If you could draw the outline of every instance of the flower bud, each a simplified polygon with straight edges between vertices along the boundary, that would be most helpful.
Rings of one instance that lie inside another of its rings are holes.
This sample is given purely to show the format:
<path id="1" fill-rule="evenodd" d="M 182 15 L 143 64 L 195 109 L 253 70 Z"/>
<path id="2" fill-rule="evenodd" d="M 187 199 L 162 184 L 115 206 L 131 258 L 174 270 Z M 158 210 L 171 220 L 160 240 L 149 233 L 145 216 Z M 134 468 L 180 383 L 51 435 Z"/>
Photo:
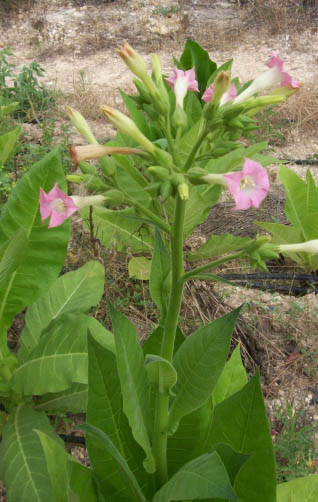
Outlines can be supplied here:
<path id="1" fill-rule="evenodd" d="M 133 81 L 143 101 L 149 104 L 151 104 L 151 98 L 149 93 L 142 81 L 141 81 L 137 79 L 133 79 Z"/>
<path id="2" fill-rule="evenodd" d="M 183 183 L 179 184 L 177 187 L 179 195 L 182 201 L 183 200 L 188 200 L 189 196 L 189 188 L 186 182 Z"/>
<path id="3" fill-rule="evenodd" d="M 230 85 L 230 76 L 229 72 L 223 71 L 221 71 L 217 76 L 214 82 L 214 93 L 212 99 L 212 103 L 217 104 L 219 104 L 223 94 L 227 91 Z"/>
<path id="4" fill-rule="evenodd" d="M 157 162 L 164 167 L 168 168 L 172 168 L 173 164 L 173 160 L 170 154 L 164 150 L 160 148 L 156 147 L 154 147 L 154 151 L 152 153 Z"/>
<path id="5" fill-rule="evenodd" d="M 170 175 L 170 171 L 166 168 L 161 166 L 152 166 L 148 168 L 148 171 L 152 173 L 158 178 L 162 180 L 166 180 L 168 179 Z"/>
<path id="6" fill-rule="evenodd" d="M 177 104 L 174 112 L 172 118 L 172 123 L 174 127 L 183 129 L 187 126 L 188 120 L 187 115 L 183 109 Z"/>
<path id="7" fill-rule="evenodd" d="M 170 180 L 167 180 L 162 183 L 160 188 L 160 192 L 163 202 L 169 197 L 173 194 L 174 188 Z"/>
<path id="8" fill-rule="evenodd" d="M 73 108 L 67 105 L 66 109 L 69 116 L 75 127 L 90 144 L 97 144 L 97 141 L 90 128 L 87 122 L 82 115 L 82 114 Z"/>
<path id="9" fill-rule="evenodd" d="M 108 106 L 104 105 L 99 108 L 103 114 L 123 133 L 132 138 L 139 144 L 141 145 L 144 150 L 154 155 L 155 147 L 152 142 L 147 139 L 142 133 L 131 119 L 122 113 Z"/>
<path id="10" fill-rule="evenodd" d="M 119 190 L 115 189 L 111 189 L 106 192 L 105 195 L 106 200 L 105 201 L 107 205 L 113 206 L 117 206 L 122 204 L 125 200 L 124 194 Z"/>

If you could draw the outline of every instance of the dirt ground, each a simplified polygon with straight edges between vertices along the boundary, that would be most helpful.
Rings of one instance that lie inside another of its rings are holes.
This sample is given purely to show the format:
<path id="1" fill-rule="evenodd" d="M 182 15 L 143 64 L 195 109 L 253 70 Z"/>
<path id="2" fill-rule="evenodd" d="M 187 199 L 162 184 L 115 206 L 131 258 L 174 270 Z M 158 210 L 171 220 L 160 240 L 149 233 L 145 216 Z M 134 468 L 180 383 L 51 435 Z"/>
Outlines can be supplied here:
<path id="1" fill-rule="evenodd" d="M 35 60 L 45 69 L 44 84 L 63 92 L 65 102 L 80 109 L 87 117 L 98 138 L 104 138 L 112 134 L 112 127 L 101 119 L 98 109 L 101 104 L 120 106 L 119 88 L 132 91 L 131 74 L 114 50 L 126 40 L 144 56 L 150 67 L 151 53 L 158 52 L 165 73 L 169 74 L 173 66 L 172 55 L 179 56 L 187 37 L 197 40 L 218 64 L 234 58 L 232 74 L 245 82 L 263 71 L 272 50 L 276 50 L 286 63 L 286 67 L 294 78 L 304 83 L 294 106 L 295 116 L 300 117 L 305 110 L 308 117 L 318 102 L 301 99 L 301 92 L 308 97 L 316 85 L 318 74 L 318 13 L 313 10 L 310 21 L 306 24 L 296 9 L 294 24 L 287 23 L 287 14 L 281 13 L 258 27 L 260 13 L 240 8 L 237 0 L 214 1 L 210 0 L 141 0 L 89 1 L 45 0 L 36 2 L 29 0 L 17 12 L 4 16 L 0 28 L 0 48 L 9 47 L 14 55 L 10 61 L 20 67 Z M 189 286 L 187 293 L 190 300 L 185 302 L 185 313 L 205 322 L 216 314 L 242 303 L 242 296 L 249 306 L 237 337 L 241 339 L 245 361 L 251 371 L 257 366 L 261 367 L 265 394 L 269 408 L 274 404 L 290 402 L 295 408 L 303 407 L 314 424 L 318 422 L 318 319 L 317 298 L 314 294 L 298 297 L 238 288 L 231 290 L 224 286 L 213 286 L 202 283 Z M 301 121 L 296 121 L 285 140 L 273 154 L 280 158 L 305 159 L 318 153 L 318 139 L 315 124 L 304 130 Z M 242 233 L 250 231 L 251 220 L 244 221 L 245 214 L 242 218 Z M 294 270 L 288 262 L 277 265 L 279 271 Z M 302 176 L 307 168 L 291 164 Z M 318 166 L 313 166 L 312 171 L 317 179 Z M 277 203 L 273 203 L 272 210 L 277 211 Z M 239 270 L 234 264 L 231 272 Z"/>

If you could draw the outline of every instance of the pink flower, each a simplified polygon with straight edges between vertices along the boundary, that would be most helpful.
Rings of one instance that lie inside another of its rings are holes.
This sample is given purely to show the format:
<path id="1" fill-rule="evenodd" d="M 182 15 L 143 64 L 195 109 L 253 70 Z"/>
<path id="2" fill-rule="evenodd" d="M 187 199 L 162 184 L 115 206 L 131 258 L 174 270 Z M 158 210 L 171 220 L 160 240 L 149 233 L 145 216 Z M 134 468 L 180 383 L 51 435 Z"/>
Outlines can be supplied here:
<path id="1" fill-rule="evenodd" d="M 295 89 L 300 87 L 300 83 L 292 78 L 286 71 L 284 67 L 284 61 L 280 59 L 275 51 L 272 51 L 272 55 L 270 59 L 266 65 L 271 68 L 256 78 L 250 86 L 235 98 L 234 102 L 235 104 L 244 102 L 245 101 L 255 94 L 272 87 L 279 85 L 283 87 L 288 87 Z"/>
<path id="2" fill-rule="evenodd" d="M 174 76 L 165 79 L 171 88 L 173 88 L 176 96 L 176 101 L 179 106 L 183 109 L 183 101 L 186 94 L 188 90 L 194 91 L 195 92 L 199 92 L 198 83 L 195 79 L 195 73 L 193 68 L 189 70 L 185 71 L 180 70 L 174 67 Z"/>
<path id="3" fill-rule="evenodd" d="M 234 83 L 232 83 L 228 89 L 222 96 L 221 100 L 220 101 L 220 105 L 222 105 L 230 101 L 236 97 L 237 93 Z M 206 102 L 210 102 L 212 100 L 214 93 L 214 84 L 211 84 L 206 90 L 202 96 L 202 100 Z"/>
<path id="4" fill-rule="evenodd" d="M 214 84 L 211 84 L 205 91 L 203 95 L 202 96 L 202 100 L 208 103 L 209 102 L 212 100 L 214 93 Z"/>
<path id="5" fill-rule="evenodd" d="M 61 224 L 70 216 L 80 208 L 74 203 L 72 198 L 59 189 L 58 185 L 56 183 L 49 193 L 46 194 L 41 187 L 40 192 L 40 210 L 41 218 L 42 222 L 50 216 L 49 228 L 55 227 Z"/>
<path id="6" fill-rule="evenodd" d="M 260 204 L 266 197 L 269 189 L 269 180 L 267 170 L 257 162 L 245 157 L 242 171 L 225 174 L 224 176 L 228 184 L 228 187 L 236 203 L 235 210 L 244 210 L 253 207 L 258 208 Z"/>

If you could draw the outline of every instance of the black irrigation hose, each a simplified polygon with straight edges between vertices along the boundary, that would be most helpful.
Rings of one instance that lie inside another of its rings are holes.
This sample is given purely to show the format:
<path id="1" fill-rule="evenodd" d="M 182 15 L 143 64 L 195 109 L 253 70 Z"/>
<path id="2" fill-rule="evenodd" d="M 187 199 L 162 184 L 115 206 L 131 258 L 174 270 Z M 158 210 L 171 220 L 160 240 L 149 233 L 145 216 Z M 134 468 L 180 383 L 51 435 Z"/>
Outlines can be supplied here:
<path id="1" fill-rule="evenodd" d="M 66 434 L 59 434 L 59 436 L 65 443 L 69 443 L 84 447 L 86 446 L 85 437 L 71 434 L 70 435 Z"/>
<path id="2" fill-rule="evenodd" d="M 305 160 L 297 159 L 279 159 L 287 163 L 299 165 L 318 165 L 318 159 L 303 159 Z"/>
<path id="3" fill-rule="evenodd" d="M 318 288 L 315 288 L 308 284 L 308 286 L 295 286 L 294 281 L 306 281 L 307 283 L 311 283 L 318 284 L 318 275 L 294 274 L 283 274 L 261 273 L 255 273 L 253 274 L 225 274 L 221 275 L 222 278 L 233 281 L 238 281 L 237 284 L 243 287 L 254 288 L 264 290 L 271 290 L 285 292 L 292 294 L 318 293 Z M 259 280 L 271 280 L 269 281 L 278 280 L 291 281 L 292 284 L 289 286 L 277 284 L 268 284 L 257 281 Z M 254 279 L 259 279 L 255 281 Z"/>

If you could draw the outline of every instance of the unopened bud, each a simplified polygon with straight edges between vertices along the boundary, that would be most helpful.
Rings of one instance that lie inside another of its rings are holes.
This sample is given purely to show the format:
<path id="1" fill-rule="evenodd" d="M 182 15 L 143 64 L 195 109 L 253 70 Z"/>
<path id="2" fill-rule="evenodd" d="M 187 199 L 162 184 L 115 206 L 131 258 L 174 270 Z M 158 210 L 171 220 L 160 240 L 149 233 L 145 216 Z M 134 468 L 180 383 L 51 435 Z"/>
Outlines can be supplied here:
<path id="1" fill-rule="evenodd" d="M 174 127 L 183 129 L 187 126 L 188 120 L 187 115 L 183 109 L 177 103 L 175 111 L 172 117 L 172 123 Z"/>
<path id="2" fill-rule="evenodd" d="M 148 168 L 148 171 L 152 173 L 158 178 L 162 180 L 166 180 L 168 179 L 170 175 L 170 171 L 166 168 L 161 166 L 152 166 Z"/>
<path id="3" fill-rule="evenodd" d="M 90 128 L 87 122 L 80 112 L 69 106 L 67 106 L 66 109 L 69 116 L 75 127 L 90 144 L 97 144 L 97 141 Z"/>
<path id="4" fill-rule="evenodd" d="M 177 186 L 178 192 L 181 199 L 182 200 L 188 200 L 189 196 L 189 188 L 187 184 L 188 183 L 181 183 L 181 184 Z"/>

